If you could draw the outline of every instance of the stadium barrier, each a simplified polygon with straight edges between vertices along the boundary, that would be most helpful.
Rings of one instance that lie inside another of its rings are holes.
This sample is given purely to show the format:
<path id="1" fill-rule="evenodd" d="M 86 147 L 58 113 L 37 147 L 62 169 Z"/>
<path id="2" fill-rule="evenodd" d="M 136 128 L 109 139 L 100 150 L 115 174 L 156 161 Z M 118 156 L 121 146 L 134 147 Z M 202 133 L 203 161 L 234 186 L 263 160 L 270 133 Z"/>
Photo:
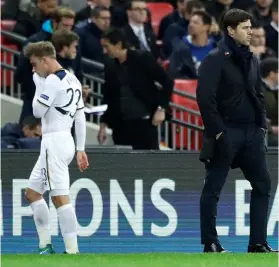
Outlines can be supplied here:
<path id="1" fill-rule="evenodd" d="M 177 103 L 171 102 L 170 105 L 173 115 L 173 119 L 159 127 L 158 137 L 162 144 L 168 148 L 180 150 L 193 150 L 198 151 L 201 147 L 201 134 L 203 128 L 200 122 L 200 113 L 197 111 Z M 22 99 L 23 95 L 21 90 L 21 86 L 15 81 L 14 73 L 16 69 L 16 64 L 18 60 L 19 52 L 6 44 L 1 46 L 1 52 L 2 56 L 1 65 L 1 93 L 17 98 Z M 104 81 L 102 73 L 104 68 L 103 64 L 95 61 L 84 58 L 82 58 L 82 65 L 84 69 L 95 69 L 98 74 L 87 73 L 83 73 L 82 83 L 91 87 L 92 93 L 89 104 L 94 105 L 101 105 L 103 97 L 102 90 Z M 0 35 L 23 44 L 26 38 L 11 32 L 2 29 Z M 175 86 L 174 93 L 177 99 L 180 98 L 191 99 L 195 101 L 195 95 L 177 88 Z M 96 115 L 90 115 L 87 121 L 99 124 L 100 120 L 100 116 Z"/>
<path id="2" fill-rule="evenodd" d="M 86 172 L 80 174 L 74 161 L 70 167 L 71 185 L 70 196 L 78 217 L 80 253 L 125 253 L 148 252 L 201 252 L 199 222 L 199 197 L 203 185 L 204 171 L 196 153 L 170 152 L 138 152 L 112 149 L 102 150 L 98 147 L 88 151 L 90 167 Z M 32 216 L 32 212 L 24 197 L 24 190 L 27 185 L 29 175 L 38 156 L 38 152 L 14 151 L 2 151 L 2 171 L 0 209 L 3 219 L 0 229 L 3 254 L 30 253 L 37 247 L 38 240 Z M 217 226 L 221 242 L 228 249 L 234 252 L 246 252 L 249 236 L 249 195 L 251 188 L 249 183 L 243 177 L 239 170 L 232 170 L 229 176 L 219 203 Z M 268 160 L 272 181 L 272 190 L 271 194 L 267 233 L 269 242 L 274 248 L 278 247 L 278 177 L 278 160 L 277 151 L 268 151 Z M 52 239 L 54 246 L 58 253 L 63 252 L 64 248 L 54 207 L 50 201 Z M 49 196 L 45 195 L 48 203 Z"/>

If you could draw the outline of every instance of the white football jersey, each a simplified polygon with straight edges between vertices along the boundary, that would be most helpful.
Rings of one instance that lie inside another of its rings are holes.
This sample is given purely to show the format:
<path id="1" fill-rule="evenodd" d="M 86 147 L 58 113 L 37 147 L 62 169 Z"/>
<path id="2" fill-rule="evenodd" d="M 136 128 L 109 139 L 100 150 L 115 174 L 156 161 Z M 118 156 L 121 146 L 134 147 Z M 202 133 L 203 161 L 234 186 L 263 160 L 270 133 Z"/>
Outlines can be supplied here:
<path id="1" fill-rule="evenodd" d="M 42 78 L 35 74 L 34 73 L 33 79 L 36 86 L 36 94 L 34 100 L 39 102 L 40 104 L 48 107 L 47 111 L 41 120 L 42 124 L 42 133 L 58 132 L 65 131 L 70 131 L 72 127 L 76 111 L 80 109 L 84 108 L 84 104 L 82 96 L 82 88 L 81 84 L 78 80 L 75 75 L 64 69 L 61 69 L 55 73 L 50 75 L 46 78 Z"/>

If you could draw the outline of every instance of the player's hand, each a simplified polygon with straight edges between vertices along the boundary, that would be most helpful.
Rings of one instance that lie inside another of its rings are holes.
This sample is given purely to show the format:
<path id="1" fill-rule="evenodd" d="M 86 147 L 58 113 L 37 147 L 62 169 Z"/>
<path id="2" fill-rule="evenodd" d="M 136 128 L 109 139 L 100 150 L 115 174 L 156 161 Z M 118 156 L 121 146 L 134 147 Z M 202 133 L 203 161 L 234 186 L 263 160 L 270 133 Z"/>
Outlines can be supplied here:
<path id="1" fill-rule="evenodd" d="M 165 119 L 165 110 L 157 110 L 154 115 L 152 120 L 152 124 L 155 126 L 159 126 Z"/>
<path id="2" fill-rule="evenodd" d="M 106 124 L 102 123 L 100 125 L 99 133 L 98 131 L 98 136 L 97 136 L 99 144 L 101 144 L 105 143 L 105 142 L 107 138 L 106 128 L 107 128 Z"/>
<path id="3" fill-rule="evenodd" d="M 78 151 L 77 154 L 77 164 L 80 171 L 82 172 L 87 169 L 89 165 L 87 155 L 86 153 L 82 151 Z"/>

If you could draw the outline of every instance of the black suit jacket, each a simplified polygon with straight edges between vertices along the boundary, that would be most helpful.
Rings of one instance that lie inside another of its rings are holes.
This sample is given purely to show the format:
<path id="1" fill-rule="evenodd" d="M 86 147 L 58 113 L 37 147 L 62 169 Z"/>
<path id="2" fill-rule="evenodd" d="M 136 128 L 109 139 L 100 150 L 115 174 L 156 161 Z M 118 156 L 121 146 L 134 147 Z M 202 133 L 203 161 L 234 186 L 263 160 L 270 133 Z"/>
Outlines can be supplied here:
<path id="1" fill-rule="evenodd" d="M 161 106 L 168 110 L 174 83 L 168 76 L 164 70 L 156 61 L 150 53 L 137 50 L 128 49 L 127 58 L 129 82 L 130 87 L 135 96 L 140 99 L 152 116 L 156 110 L 158 106 Z M 105 74 L 104 97 L 104 104 L 108 104 L 108 108 L 101 118 L 101 121 L 109 125 L 109 127 L 113 129 L 120 119 L 120 94 L 121 82 L 117 73 L 120 64 L 117 60 L 109 59 L 105 61 Z M 160 84 L 162 88 L 157 88 L 156 83 Z"/>
<path id="2" fill-rule="evenodd" d="M 226 122 L 228 110 L 234 110 L 235 104 L 239 102 L 243 94 L 245 89 L 254 105 L 256 116 L 256 125 L 260 128 L 267 129 L 266 120 L 266 114 L 264 98 L 261 82 L 258 59 L 253 55 L 250 62 L 250 68 L 246 82 L 238 67 L 237 69 L 234 63 L 233 63 L 232 52 L 226 45 L 223 39 L 218 44 L 216 49 L 212 50 L 204 60 L 200 66 L 197 90 L 197 101 L 199 106 L 205 129 L 203 141 L 203 147 L 200 154 L 200 160 L 204 162 L 209 162 L 214 157 L 215 151 L 216 136 L 218 133 L 226 131 Z M 232 168 L 235 168 L 239 166 L 236 158 L 232 164 Z"/>
<path id="3" fill-rule="evenodd" d="M 156 37 L 153 31 L 148 25 L 149 24 L 145 24 L 144 27 L 144 29 L 146 40 L 151 51 L 150 51 L 155 58 L 158 58 L 159 56 L 159 50 L 156 44 Z M 138 38 L 135 34 L 133 30 L 129 24 L 122 28 L 122 30 L 125 35 L 130 46 L 134 48 L 139 50 L 140 48 L 140 42 Z"/>

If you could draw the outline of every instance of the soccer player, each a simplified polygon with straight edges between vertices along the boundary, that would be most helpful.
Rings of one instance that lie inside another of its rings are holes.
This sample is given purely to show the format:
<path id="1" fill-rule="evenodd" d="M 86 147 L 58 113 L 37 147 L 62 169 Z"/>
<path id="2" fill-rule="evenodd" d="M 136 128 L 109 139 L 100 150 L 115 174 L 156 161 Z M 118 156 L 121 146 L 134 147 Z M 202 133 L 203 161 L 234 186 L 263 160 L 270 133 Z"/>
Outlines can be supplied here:
<path id="1" fill-rule="evenodd" d="M 69 196 L 69 187 L 70 183 L 68 166 L 72 160 L 75 154 L 75 149 L 77 153 L 76 157 L 78 166 L 81 171 L 85 170 L 89 165 L 85 149 L 86 128 L 81 84 L 75 76 L 66 70 L 62 69 L 61 65 L 57 62 L 55 49 L 51 42 L 38 42 L 36 43 L 29 43 L 24 49 L 24 55 L 28 58 L 33 67 L 34 76 L 33 77 L 36 88 L 35 95 L 33 101 L 33 112 L 34 116 L 42 119 L 42 139 L 40 155 L 33 169 L 29 179 L 29 184 L 26 190 L 26 197 L 30 204 L 34 214 L 34 219 L 39 238 L 38 254 L 53 254 L 54 252 L 51 244 L 50 221 L 50 215 L 48 207 L 43 197 L 44 192 L 49 190 L 53 202 L 57 210 L 58 218 L 65 245 L 65 253 L 72 254 L 79 253 L 77 239 L 77 220 L 74 209 L 70 203 Z M 75 121 L 76 147 L 71 133 L 73 121 Z"/>

